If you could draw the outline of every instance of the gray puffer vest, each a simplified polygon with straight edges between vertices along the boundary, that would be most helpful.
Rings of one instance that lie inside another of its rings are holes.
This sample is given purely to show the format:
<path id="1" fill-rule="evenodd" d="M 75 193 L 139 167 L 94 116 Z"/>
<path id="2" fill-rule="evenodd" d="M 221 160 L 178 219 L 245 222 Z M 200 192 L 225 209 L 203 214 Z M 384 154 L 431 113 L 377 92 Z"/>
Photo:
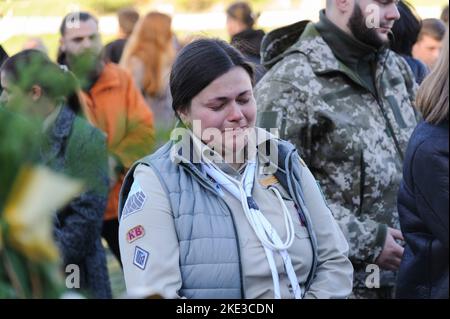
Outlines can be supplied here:
<path id="1" fill-rule="evenodd" d="M 136 166 L 140 164 L 148 165 L 154 170 L 167 194 L 174 217 L 179 244 L 182 285 L 179 295 L 189 298 L 204 299 L 234 299 L 245 298 L 243 285 L 238 236 L 234 221 L 230 209 L 217 191 L 214 183 L 202 171 L 201 165 L 184 159 L 179 163 L 175 163 L 171 158 L 171 149 L 174 143 L 170 141 L 155 153 L 136 162 L 128 172 L 122 187 L 119 199 L 119 221 L 125 203 L 134 180 L 133 176 Z M 312 243 L 314 260 L 308 278 L 305 291 L 307 291 L 313 279 L 317 265 L 317 246 L 308 211 L 304 203 L 299 177 L 302 169 L 297 151 L 294 146 L 287 142 L 279 140 L 269 140 L 278 144 L 278 169 L 275 175 L 282 185 L 290 194 L 299 208 L 299 215 L 306 223 Z"/>

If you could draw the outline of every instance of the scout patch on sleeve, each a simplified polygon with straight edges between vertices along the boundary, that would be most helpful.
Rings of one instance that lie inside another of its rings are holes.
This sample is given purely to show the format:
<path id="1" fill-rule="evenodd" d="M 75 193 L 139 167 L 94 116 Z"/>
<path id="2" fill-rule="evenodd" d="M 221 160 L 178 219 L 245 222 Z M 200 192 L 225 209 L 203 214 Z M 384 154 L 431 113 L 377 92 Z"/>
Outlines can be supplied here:
<path id="1" fill-rule="evenodd" d="M 144 237 L 145 233 L 143 226 L 139 225 L 129 230 L 126 235 L 126 238 L 129 244 L 139 239 L 140 238 Z"/>
<path id="2" fill-rule="evenodd" d="M 132 186 L 124 207 L 122 215 L 122 219 L 124 219 L 129 216 L 135 213 L 141 211 L 145 203 L 147 196 L 142 189 L 137 181 L 135 181 Z"/>
<path id="3" fill-rule="evenodd" d="M 139 268 L 143 270 L 145 269 L 149 254 L 147 251 L 137 246 L 136 245 L 135 249 L 133 261 L 133 264 Z"/>

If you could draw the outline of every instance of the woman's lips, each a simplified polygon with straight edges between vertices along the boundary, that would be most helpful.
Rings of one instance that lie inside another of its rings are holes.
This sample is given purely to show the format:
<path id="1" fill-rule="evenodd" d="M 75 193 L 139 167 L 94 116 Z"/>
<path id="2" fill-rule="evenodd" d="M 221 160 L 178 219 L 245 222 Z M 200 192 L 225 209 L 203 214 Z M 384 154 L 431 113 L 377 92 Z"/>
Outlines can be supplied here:
<path id="1" fill-rule="evenodd" d="M 221 132 L 224 133 L 230 132 L 235 133 L 240 133 L 246 131 L 248 128 L 248 126 L 246 126 L 244 127 L 228 128 L 226 128 Z"/>

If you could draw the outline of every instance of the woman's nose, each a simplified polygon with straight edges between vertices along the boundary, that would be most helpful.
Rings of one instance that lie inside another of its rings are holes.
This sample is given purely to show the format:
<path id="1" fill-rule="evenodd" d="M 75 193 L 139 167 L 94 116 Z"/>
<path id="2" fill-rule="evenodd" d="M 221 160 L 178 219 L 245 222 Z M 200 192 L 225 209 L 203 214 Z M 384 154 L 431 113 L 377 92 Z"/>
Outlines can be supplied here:
<path id="1" fill-rule="evenodd" d="M 229 114 L 228 119 L 231 122 L 240 121 L 244 116 L 241 109 L 240 104 L 239 106 L 236 102 L 232 102 L 230 106 L 231 109 Z"/>

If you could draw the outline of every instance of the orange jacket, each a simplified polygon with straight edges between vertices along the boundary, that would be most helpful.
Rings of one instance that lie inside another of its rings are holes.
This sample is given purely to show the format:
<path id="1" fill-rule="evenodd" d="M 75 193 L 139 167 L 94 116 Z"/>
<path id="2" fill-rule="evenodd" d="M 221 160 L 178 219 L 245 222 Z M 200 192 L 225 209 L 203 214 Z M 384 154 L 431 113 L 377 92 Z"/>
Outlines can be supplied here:
<path id="1" fill-rule="evenodd" d="M 129 73 L 113 63 L 107 63 L 104 68 L 99 78 L 90 91 L 82 93 L 85 108 L 84 113 L 91 123 L 106 133 L 109 152 L 127 169 L 137 160 L 149 154 L 152 150 L 154 143 L 153 115 Z M 104 218 L 106 220 L 117 218 L 118 196 L 123 179 L 122 175 L 110 192 Z"/>

